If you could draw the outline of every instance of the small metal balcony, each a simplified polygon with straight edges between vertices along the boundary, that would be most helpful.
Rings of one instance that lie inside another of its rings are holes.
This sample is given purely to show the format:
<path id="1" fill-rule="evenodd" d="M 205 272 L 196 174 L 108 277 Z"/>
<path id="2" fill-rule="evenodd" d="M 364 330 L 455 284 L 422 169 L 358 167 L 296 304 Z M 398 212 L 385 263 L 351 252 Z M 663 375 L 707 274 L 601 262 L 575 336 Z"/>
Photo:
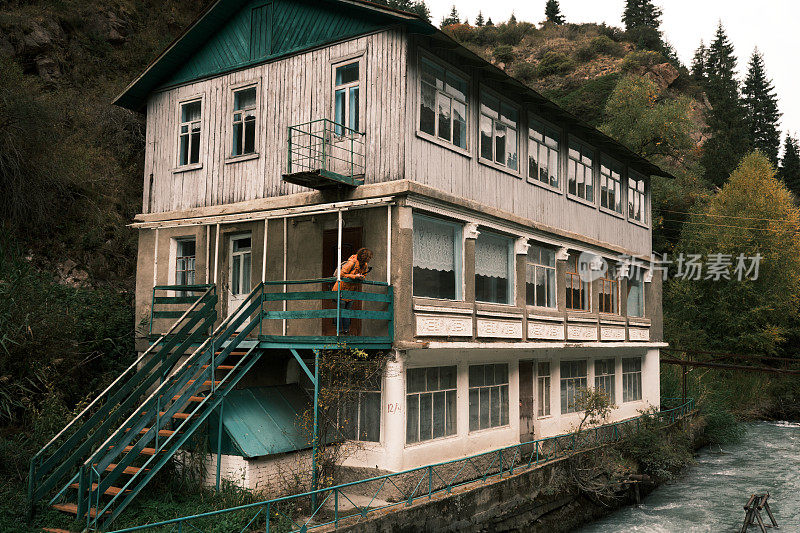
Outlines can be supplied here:
<path id="1" fill-rule="evenodd" d="M 340 187 L 354 187 L 363 184 L 365 171 L 365 143 L 364 134 L 327 119 L 320 119 L 289 127 L 287 172 L 282 177 L 287 182 L 319 190 Z"/>

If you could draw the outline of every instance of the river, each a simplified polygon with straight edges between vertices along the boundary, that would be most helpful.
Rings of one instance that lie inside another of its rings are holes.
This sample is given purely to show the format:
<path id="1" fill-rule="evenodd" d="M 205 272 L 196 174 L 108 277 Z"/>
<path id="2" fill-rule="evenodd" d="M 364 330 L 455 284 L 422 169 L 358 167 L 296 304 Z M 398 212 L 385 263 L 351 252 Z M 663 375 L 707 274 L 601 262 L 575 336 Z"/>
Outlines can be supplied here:
<path id="1" fill-rule="evenodd" d="M 800 532 L 800 424 L 781 422 L 748 424 L 745 436 L 738 444 L 702 449 L 693 465 L 676 481 L 661 486 L 649 495 L 639 507 L 627 507 L 581 529 L 580 533 L 631 532 L 636 533 L 739 532 L 744 519 L 743 507 L 752 493 L 769 492 L 771 509 L 782 532 Z M 759 531 L 757 526 L 750 526 L 749 532 Z M 766 513 L 762 513 L 765 523 L 769 523 Z"/>

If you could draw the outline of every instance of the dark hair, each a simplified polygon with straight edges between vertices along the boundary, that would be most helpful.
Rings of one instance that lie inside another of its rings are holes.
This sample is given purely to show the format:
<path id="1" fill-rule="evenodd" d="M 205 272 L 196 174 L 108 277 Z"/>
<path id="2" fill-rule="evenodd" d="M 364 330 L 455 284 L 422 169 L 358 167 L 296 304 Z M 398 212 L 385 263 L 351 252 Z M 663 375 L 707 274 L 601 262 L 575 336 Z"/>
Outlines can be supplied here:
<path id="1" fill-rule="evenodd" d="M 366 248 L 361 248 L 356 252 L 357 259 L 359 263 L 363 263 L 368 262 L 372 259 L 373 253 L 370 249 Z"/>

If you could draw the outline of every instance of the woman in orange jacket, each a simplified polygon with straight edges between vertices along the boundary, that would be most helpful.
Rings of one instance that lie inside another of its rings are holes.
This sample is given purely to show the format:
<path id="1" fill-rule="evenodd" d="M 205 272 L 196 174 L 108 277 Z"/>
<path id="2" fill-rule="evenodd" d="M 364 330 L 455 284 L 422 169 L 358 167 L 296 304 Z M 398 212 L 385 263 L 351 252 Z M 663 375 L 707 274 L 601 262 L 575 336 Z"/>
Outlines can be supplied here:
<path id="1" fill-rule="evenodd" d="M 373 252 L 367 248 L 361 248 L 344 263 L 340 267 L 341 289 L 347 291 L 355 291 L 359 290 L 359 281 L 364 280 L 366 275 L 370 269 L 368 265 L 373 256 Z M 351 321 L 349 317 L 341 317 L 340 322 L 339 335 L 348 335 Z M 341 299 L 341 309 L 349 310 L 352 305 L 353 299 Z M 331 289 L 336 292 L 339 288 L 339 281 L 337 281 Z M 354 280 L 350 282 L 344 280 Z"/>

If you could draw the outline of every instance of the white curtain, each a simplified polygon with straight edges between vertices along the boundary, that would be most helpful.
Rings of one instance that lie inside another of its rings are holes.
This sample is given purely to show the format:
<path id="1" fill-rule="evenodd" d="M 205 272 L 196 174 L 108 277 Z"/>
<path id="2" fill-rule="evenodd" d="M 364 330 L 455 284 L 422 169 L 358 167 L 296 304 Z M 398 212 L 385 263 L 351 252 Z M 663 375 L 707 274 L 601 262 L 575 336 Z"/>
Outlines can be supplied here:
<path id="1" fill-rule="evenodd" d="M 455 271 L 454 246 L 455 228 L 449 225 L 415 216 L 413 234 L 413 259 L 415 267 L 432 270 L 443 271 Z"/>
<path id="2" fill-rule="evenodd" d="M 476 245 L 476 274 L 482 276 L 500 278 L 508 278 L 509 240 L 503 237 L 485 233 L 481 233 L 478 237 Z"/>

